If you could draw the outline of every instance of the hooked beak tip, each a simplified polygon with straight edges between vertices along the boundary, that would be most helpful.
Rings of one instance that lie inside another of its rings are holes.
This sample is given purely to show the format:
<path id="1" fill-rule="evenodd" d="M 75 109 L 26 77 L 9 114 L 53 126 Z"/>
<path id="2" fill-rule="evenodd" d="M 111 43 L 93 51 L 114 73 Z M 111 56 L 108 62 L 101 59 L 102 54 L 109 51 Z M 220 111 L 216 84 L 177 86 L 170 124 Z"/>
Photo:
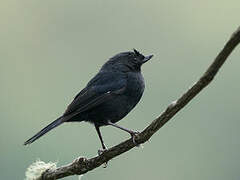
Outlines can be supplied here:
<path id="1" fill-rule="evenodd" d="M 155 55 L 149 55 L 149 59 L 150 59 Z"/>
<path id="2" fill-rule="evenodd" d="M 154 55 L 148 55 L 150 56 L 146 56 L 144 59 L 144 63 L 150 60 L 153 56 Z"/>

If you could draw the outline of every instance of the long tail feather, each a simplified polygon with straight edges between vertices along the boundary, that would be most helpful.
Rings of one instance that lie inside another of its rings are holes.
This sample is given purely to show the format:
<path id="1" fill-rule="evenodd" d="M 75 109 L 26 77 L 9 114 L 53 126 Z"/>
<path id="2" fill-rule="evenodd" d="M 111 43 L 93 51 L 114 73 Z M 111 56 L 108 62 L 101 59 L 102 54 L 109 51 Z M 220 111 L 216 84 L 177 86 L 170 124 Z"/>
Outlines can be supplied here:
<path id="1" fill-rule="evenodd" d="M 62 123 L 63 123 L 62 118 L 63 117 L 61 117 L 57 119 L 50 124 L 44 128 L 39 132 L 32 137 L 28 140 L 25 142 L 24 141 L 24 145 L 26 145 L 30 144 L 42 136 L 46 133 L 53 129 L 54 128 L 58 126 Z"/>

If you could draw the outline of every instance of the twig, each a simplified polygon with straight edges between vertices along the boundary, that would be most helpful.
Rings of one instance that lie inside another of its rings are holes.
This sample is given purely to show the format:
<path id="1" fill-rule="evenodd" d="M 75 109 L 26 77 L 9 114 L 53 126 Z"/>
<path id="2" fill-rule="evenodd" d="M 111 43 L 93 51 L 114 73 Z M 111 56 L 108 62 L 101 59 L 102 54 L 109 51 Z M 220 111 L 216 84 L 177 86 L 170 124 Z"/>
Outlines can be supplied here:
<path id="1" fill-rule="evenodd" d="M 155 133 L 176 114 L 180 110 L 186 105 L 204 88 L 211 82 L 227 58 L 238 44 L 240 41 L 240 26 L 236 32 L 232 35 L 230 39 L 226 44 L 223 49 L 218 55 L 210 66 L 200 79 L 185 93 L 178 99 L 169 105 L 165 111 L 147 127 L 139 134 L 137 136 L 135 140 L 138 144 L 144 143 L 151 138 L 151 136 Z M 57 168 L 58 169 L 45 171 L 42 175 L 38 180 L 50 180 L 59 179 L 67 176 L 76 175 L 80 175 L 92 170 L 100 166 L 104 163 L 129 150 L 135 147 L 134 143 L 133 143 L 132 139 L 129 139 L 111 148 L 104 152 L 100 155 L 89 159 L 82 157 L 80 157 L 72 162 L 71 164 Z"/>

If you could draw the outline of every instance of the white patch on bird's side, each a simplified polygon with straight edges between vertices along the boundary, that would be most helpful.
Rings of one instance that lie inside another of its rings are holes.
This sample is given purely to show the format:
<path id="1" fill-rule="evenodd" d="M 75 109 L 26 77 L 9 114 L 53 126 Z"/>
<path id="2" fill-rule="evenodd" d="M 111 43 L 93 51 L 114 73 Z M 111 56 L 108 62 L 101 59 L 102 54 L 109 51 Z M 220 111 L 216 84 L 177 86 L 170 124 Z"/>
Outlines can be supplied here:
<path id="1" fill-rule="evenodd" d="M 48 169 L 52 170 L 56 169 L 57 165 L 57 163 L 52 162 L 46 163 L 40 160 L 37 160 L 37 161 L 33 163 L 28 167 L 26 173 L 25 171 L 25 176 L 26 176 L 25 180 L 34 180 L 38 178 L 42 175 L 42 173 Z"/>

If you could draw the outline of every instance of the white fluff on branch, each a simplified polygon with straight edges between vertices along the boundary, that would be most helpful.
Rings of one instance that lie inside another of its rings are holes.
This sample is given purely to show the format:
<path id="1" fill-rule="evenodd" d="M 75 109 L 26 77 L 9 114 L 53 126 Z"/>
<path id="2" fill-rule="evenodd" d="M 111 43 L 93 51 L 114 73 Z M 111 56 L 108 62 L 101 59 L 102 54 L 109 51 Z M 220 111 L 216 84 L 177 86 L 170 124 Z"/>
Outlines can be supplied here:
<path id="1" fill-rule="evenodd" d="M 37 161 L 33 163 L 28 167 L 26 172 L 25 173 L 26 179 L 24 180 L 35 180 L 41 176 L 43 172 L 45 172 L 47 169 L 52 170 L 56 169 L 57 165 L 57 163 L 51 162 L 46 163 L 40 160 L 37 160 Z"/>

